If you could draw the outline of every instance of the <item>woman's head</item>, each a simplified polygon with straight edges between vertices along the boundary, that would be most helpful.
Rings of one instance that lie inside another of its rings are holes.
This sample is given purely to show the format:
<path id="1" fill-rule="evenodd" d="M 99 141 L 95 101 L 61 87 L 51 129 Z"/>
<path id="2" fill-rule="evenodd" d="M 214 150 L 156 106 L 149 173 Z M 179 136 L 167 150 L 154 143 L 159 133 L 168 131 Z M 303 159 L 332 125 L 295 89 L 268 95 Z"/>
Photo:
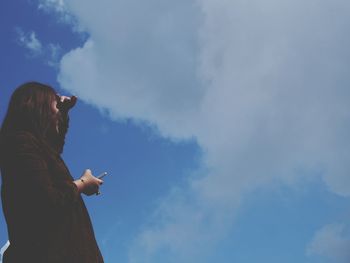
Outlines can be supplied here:
<path id="1" fill-rule="evenodd" d="M 50 135 L 56 131 L 56 127 L 59 117 L 59 112 L 56 106 L 57 102 L 57 96 L 55 90 L 50 86 L 36 82 L 28 82 L 18 87 L 13 93 L 9 103 L 8 110 L 1 128 L 1 135 L 6 135 L 18 131 L 29 131 L 41 139 L 46 139 L 50 137 Z"/>

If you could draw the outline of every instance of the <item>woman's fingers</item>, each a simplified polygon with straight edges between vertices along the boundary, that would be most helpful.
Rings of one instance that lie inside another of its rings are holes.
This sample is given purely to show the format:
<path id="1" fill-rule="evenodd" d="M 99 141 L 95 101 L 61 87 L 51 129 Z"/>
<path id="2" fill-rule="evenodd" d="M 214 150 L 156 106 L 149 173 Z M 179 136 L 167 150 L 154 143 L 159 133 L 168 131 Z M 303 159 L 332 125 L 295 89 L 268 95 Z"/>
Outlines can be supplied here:
<path id="1" fill-rule="evenodd" d="M 99 191 L 99 186 L 97 185 L 91 185 L 87 188 L 89 189 L 86 189 L 86 194 L 89 195 L 95 194 L 95 193 Z"/>
<path id="2" fill-rule="evenodd" d="M 74 107 L 77 101 L 77 97 L 76 96 L 72 96 L 70 102 L 71 100 L 71 107 Z"/>
<path id="3" fill-rule="evenodd" d="M 72 97 L 61 95 L 57 95 L 59 96 L 60 104 L 62 105 L 62 109 L 68 110 L 75 106 L 75 105 L 77 101 L 77 97 L 75 96 L 70 96 Z"/>
<path id="4" fill-rule="evenodd" d="M 90 195 L 95 194 L 99 192 L 99 187 L 103 184 L 103 180 L 98 178 L 93 175 L 90 169 L 86 169 L 83 174 L 81 178 L 84 180 L 85 189 L 83 191 L 86 195 Z"/>

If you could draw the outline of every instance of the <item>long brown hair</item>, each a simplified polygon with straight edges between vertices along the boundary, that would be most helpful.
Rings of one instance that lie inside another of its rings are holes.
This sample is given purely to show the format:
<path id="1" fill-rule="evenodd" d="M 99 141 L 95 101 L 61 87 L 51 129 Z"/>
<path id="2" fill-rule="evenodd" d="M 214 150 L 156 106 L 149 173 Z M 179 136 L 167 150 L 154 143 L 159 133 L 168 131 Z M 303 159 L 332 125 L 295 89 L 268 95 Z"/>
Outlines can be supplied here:
<path id="1" fill-rule="evenodd" d="M 57 99 L 56 91 L 50 86 L 36 82 L 29 82 L 23 84 L 16 89 L 12 95 L 9 104 L 8 109 L 1 127 L 0 136 L 2 138 L 20 131 L 26 131 L 32 133 L 38 140 L 46 142 L 55 148 L 57 147 L 57 142 L 58 138 L 54 138 L 57 122 L 60 117 L 59 114 L 55 114 L 52 109 L 52 103 Z M 62 149 L 56 149 L 54 150 L 62 151 Z"/>

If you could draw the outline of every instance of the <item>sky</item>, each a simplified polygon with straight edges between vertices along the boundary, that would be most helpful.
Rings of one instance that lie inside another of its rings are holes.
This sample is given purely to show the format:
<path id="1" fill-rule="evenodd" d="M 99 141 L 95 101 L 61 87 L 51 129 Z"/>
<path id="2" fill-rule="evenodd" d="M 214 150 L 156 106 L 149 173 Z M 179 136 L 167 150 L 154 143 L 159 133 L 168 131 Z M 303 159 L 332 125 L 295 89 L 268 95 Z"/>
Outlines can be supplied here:
<path id="1" fill-rule="evenodd" d="M 102 0 L 3 0 L 0 4 L 0 118 L 4 116 L 10 95 L 19 84 L 33 80 L 53 85 L 59 94 L 77 95 L 80 101 L 71 112 L 71 122 L 63 157 L 75 178 L 79 177 L 84 169 L 89 168 L 96 174 L 108 171 L 100 196 L 84 197 L 94 226 L 95 235 L 106 262 L 145 263 L 253 263 L 258 262 L 281 263 L 350 263 L 350 175 L 350 103 L 350 34 L 350 2 L 343 0 L 180 0 L 176 1 Z M 0 220 L 0 254 L 6 247 L 8 237 L 3 215 Z"/>

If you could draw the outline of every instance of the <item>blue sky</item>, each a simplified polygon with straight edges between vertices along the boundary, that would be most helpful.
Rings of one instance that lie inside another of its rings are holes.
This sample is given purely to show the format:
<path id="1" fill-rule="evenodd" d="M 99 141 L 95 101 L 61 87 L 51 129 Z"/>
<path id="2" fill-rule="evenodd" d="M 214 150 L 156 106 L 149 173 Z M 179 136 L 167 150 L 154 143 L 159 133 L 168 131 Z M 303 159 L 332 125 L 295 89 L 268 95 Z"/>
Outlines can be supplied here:
<path id="1" fill-rule="evenodd" d="M 23 82 L 33 80 L 51 84 L 61 94 L 76 94 L 80 101 L 71 113 L 71 125 L 63 157 L 75 178 L 87 167 L 96 173 L 108 171 L 99 197 L 84 197 L 93 222 L 96 236 L 106 262 L 147 263 L 197 263 L 228 262 L 249 263 L 259 262 L 280 263 L 344 263 L 350 260 L 349 204 L 350 186 L 349 167 L 350 95 L 349 52 L 350 4 L 343 0 L 323 1 L 232 0 L 126 1 L 5 0 L 0 3 L 1 60 L 0 65 L 0 118 L 4 115 L 11 92 Z M 0 216 L 0 247 L 8 241 L 4 218 Z"/>

